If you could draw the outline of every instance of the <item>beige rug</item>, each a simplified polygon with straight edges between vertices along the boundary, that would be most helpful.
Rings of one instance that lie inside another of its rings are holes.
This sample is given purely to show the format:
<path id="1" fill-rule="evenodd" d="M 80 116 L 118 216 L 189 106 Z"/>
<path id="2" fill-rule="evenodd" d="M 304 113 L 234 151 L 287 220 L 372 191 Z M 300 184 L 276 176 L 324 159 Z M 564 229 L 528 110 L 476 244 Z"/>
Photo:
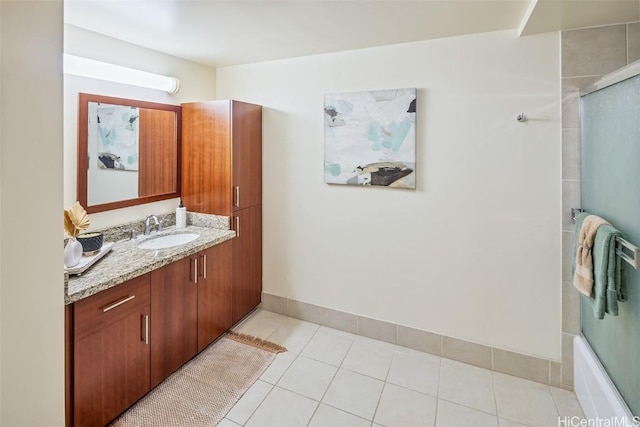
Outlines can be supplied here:
<path id="1" fill-rule="evenodd" d="M 287 350 L 276 344 L 241 334 L 230 333 L 210 346 L 168 378 L 112 423 L 112 427 L 212 427 L 217 425 L 246 391 L 260 376 L 275 358 L 276 353 Z"/>

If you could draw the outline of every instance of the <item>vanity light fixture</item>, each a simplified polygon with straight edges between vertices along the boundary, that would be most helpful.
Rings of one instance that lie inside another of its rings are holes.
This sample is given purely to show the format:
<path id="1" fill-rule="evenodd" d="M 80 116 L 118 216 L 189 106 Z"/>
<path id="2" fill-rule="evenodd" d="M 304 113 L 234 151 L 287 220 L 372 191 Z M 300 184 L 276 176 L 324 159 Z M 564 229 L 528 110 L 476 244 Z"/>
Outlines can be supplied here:
<path id="1" fill-rule="evenodd" d="M 63 54 L 64 68 L 64 73 L 74 75 L 136 86 L 141 87 L 165 91 L 171 94 L 178 93 L 180 86 L 177 78 L 152 73 L 107 63 L 71 55 Z"/>

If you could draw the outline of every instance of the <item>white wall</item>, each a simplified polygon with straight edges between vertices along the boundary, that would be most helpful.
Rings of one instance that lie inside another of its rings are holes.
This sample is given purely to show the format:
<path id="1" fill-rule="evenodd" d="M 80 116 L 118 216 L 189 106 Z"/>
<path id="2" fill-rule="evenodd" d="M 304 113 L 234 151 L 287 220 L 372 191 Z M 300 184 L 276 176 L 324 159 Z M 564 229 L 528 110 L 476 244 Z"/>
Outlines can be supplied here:
<path id="1" fill-rule="evenodd" d="M 62 95 L 63 4 L 61 0 L 0 2 L 0 80 L 1 84 L 0 101 L 0 173 L 0 254 L 0 367 L 1 371 L 0 394 L 0 425 L 9 427 L 64 426 L 64 339 L 62 249 L 61 233 L 62 193 Z"/>
<path id="2" fill-rule="evenodd" d="M 217 70 L 217 95 L 265 105 L 263 150 L 264 292 L 527 354 L 560 360 L 560 246 L 561 156 L 559 35 L 554 33 L 518 38 L 513 31 L 498 32 L 223 68 Z M 418 87 L 416 191 L 324 185 L 323 181 L 323 93 Z M 518 124 L 514 118 L 523 111 L 530 121 Z"/>
<path id="3" fill-rule="evenodd" d="M 186 102 L 215 99 L 215 69 L 169 55 L 105 36 L 73 26 L 64 25 L 64 47 L 65 53 L 116 64 L 151 72 L 177 77 L 181 84 L 179 94 L 172 95 L 160 91 L 69 75 L 64 75 L 64 205 L 67 209 L 76 201 L 77 167 L 77 137 L 78 103 L 77 96 L 79 92 L 172 104 Z M 172 212 L 178 205 L 177 199 L 163 201 L 100 213 L 90 214 L 92 230 L 131 221 L 142 220 L 146 215 Z"/>

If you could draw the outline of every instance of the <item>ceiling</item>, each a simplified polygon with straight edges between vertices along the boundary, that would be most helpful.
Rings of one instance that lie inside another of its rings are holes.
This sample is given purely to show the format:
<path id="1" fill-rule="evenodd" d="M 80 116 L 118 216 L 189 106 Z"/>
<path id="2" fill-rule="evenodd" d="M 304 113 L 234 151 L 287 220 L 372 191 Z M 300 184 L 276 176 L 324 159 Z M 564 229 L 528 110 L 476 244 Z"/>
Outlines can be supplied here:
<path id="1" fill-rule="evenodd" d="M 220 1 L 216 0 L 65 0 L 65 22 L 69 24 L 206 65 L 216 67 L 341 51 L 491 31 L 512 29 L 523 35 L 639 20 L 640 0 L 410 0 L 285 0 Z"/>

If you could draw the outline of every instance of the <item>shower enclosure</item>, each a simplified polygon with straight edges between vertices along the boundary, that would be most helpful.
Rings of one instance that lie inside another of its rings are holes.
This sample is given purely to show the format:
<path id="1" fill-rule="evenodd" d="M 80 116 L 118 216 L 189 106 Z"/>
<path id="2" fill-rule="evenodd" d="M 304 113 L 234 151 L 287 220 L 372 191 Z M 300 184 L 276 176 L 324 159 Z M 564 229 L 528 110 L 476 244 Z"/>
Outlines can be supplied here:
<path id="1" fill-rule="evenodd" d="M 626 240 L 640 246 L 640 74 L 640 70 L 633 71 L 635 63 L 595 87 L 581 97 L 581 208 L 606 219 L 623 234 Z M 586 298 L 582 296 L 581 313 L 581 324 L 582 334 L 601 363 L 604 370 L 633 414 L 640 415 L 640 271 L 623 262 L 627 284 L 628 301 L 619 303 L 619 316 L 605 315 L 604 319 L 598 320 Z M 576 391 L 580 398 L 579 382 L 586 373 L 576 371 Z M 592 395 L 592 400 L 598 400 L 593 396 L 594 390 L 588 390 Z"/>

